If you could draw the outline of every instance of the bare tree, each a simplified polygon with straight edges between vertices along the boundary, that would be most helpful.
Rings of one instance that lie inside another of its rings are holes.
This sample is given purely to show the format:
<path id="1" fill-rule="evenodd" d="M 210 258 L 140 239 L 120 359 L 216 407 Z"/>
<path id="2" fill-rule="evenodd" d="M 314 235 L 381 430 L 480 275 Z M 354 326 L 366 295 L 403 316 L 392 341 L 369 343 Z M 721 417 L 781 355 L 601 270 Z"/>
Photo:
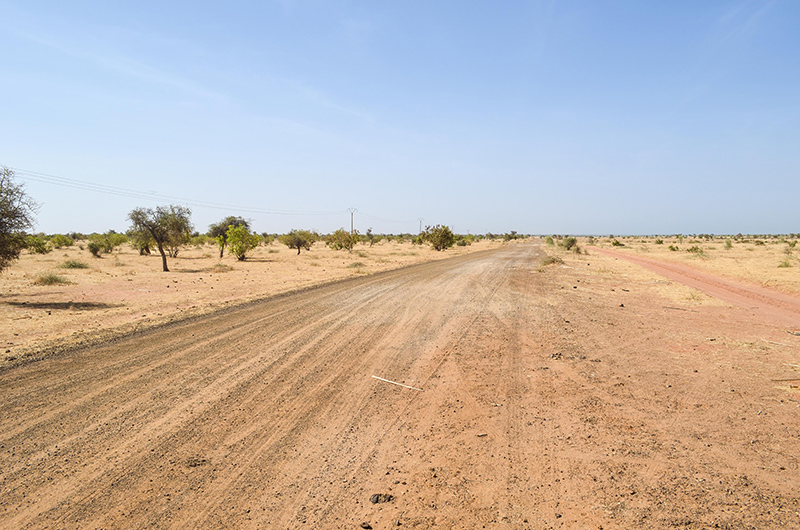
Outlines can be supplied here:
<path id="1" fill-rule="evenodd" d="M 169 272 L 167 264 L 167 256 L 164 249 L 166 247 L 173 249 L 177 248 L 186 241 L 193 228 L 190 218 L 191 210 L 185 207 L 174 205 L 160 206 L 154 210 L 147 208 L 136 208 L 129 213 L 128 217 L 132 224 L 131 229 L 138 231 L 146 231 L 151 235 L 161 255 L 164 272 Z"/>

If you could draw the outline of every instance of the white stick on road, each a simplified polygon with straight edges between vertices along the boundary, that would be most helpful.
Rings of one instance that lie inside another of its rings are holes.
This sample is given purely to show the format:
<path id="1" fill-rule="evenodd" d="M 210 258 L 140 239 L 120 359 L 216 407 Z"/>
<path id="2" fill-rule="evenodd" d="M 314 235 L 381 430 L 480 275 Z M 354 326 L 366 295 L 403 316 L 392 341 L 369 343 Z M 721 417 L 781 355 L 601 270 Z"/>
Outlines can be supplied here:
<path id="1" fill-rule="evenodd" d="M 410 386 L 396 382 L 386 379 L 373 375 L 372 376 L 373 378 L 389 383 L 403 387 L 419 391 L 423 391 L 422 389 Z"/>

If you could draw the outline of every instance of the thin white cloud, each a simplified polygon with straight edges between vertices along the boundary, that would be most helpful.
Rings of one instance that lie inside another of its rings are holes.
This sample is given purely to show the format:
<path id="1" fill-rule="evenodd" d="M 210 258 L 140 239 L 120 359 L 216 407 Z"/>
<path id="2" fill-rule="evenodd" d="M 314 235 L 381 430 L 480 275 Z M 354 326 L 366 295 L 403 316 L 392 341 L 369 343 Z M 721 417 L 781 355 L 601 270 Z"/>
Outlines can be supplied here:
<path id="1" fill-rule="evenodd" d="M 105 41 L 99 46 L 92 46 L 88 43 L 67 42 L 67 39 L 32 32 L 17 28 L 12 28 L 11 33 L 20 39 L 51 49 L 58 53 L 93 65 L 103 70 L 139 80 L 154 85 L 175 89 L 186 95 L 221 101 L 226 101 L 227 97 L 192 80 L 168 71 L 108 47 L 110 43 Z M 139 39 L 153 38 L 142 35 L 136 35 Z M 108 51 L 99 52 L 97 48 L 104 48 Z M 126 31 L 115 27 L 113 31 Z"/>
<path id="2" fill-rule="evenodd" d="M 777 0 L 747 0 L 740 3 L 718 18 L 715 29 L 712 33 L 710 45 L 713 51 L 744 38 L 749 37 L 752 31 L 756 29 L 761 18 L 777 4 Z"/>

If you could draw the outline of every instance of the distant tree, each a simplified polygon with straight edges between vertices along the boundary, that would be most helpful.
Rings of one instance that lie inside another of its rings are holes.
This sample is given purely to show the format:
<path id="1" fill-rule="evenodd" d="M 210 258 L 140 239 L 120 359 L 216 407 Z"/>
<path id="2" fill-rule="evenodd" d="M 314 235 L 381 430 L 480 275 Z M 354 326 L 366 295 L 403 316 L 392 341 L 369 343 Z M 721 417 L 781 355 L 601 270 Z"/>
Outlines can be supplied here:
<path id="1" fill-rule="evenodd" d="M 319 235 L 313 231 L 292 229 L 289 233 L 280 236 L 280 242 L 293 249 L 297 249 L 297 253 L 299 256 L 301 249 L 310 250 L 311 246 L 319 239 Z"/>
<path id="2" fill-rule="evenodd" d="M 39 235 L 28 235 L 26 241 L 26 245 L 29 252 L 37 254 L 45 254 L 49 253 L 52 249 L 47 240 L 43 237 Z"/>
<path id="3" fill-rule="evenodd" d="M 89 235 L 88 239 L 90 243 L 94 243 L 93 248 L 98 248 L 100 253 L 112 253 L 115 249 L 128 241 L 127 235 L 118 233 L 113 230 L 110 230 L 102 234 L 94 233 Z M 97 256 L 99 258 L 99 252 Z"/>
<path id="4" fill-rule="evenodd" d="M 365 236 L 371 248 L 374 244 L 377 238 L 377 236 L 372 232 L 372 228 L 371 227 L 366 230 Z"/>
<path id="5" fill-rule="evenodd" d="M 227 236 L 227 232 L 230 226 L 243 226 L 249 231 L 251 227 L 248 221 L 241 217 L 233 216 L 228 216 L 219 222 L 214 224 L 210 225 L 207 234 L 208 236 L 213 238 L 218 243 L 220 250 L 220 258 L 223 257 L 225 248 L 228 243 Z"/>
<path id="6" fill-rule="evenodd" d="M 68 236 L 60 234 L 54 234 L 50 239 L 50 243 L 54 249 L 59 249 L 63 247 L 68 247 L 74 245 L 74 239 Z"/>
<path id="7" fill-rule="evenodd" d="M 326 242 L 329 247 L 335 250 L 347 250 L 351 252 L 355 245 L 359 240 L 358 230 L 351 233 L 341 228 L 340 228 L 327 237 L 327 241 Z"/>
<path id="8" fill-rule="evenodd" d="M 235 225 L 229 225 L 226 235 L 226 239 L 230 253 L 235 255 L 240 262 L 246 260 L 246 253 L 257 247 L 261 239 L 259 235 L 255 233 L 251 233 L 249 229 L 243 225 L 233 226 Z"/>
<path id="9" fill-rule="evenodd" d="M 178 242 L 187 240 L 192 231 L 191 216 L 191 209 L 173 204 L 168 206 L 159 206 L 155 210 L 148 208 L 136 208 L 129 213 L 128 217 L 132 224 L 131 230 L 143 230 L 149 232 L 161 255 L 163 272 L 169 272 L 167 264 L 167 256 L 164 250 L 166 246 L 180 245 Z"/>
<path id="10" fill-rule="evenodd" d="M 448 226 L 444 225 L 435 225 L 434 227 L 426 226 L 425 230 L 421 235 L 421 239 L 431 244 L 432 248 L 437 251 L 440 251 L 452 247 L 455 243 L 456 238 Z"/>
<path id="11" fill-rule="evenodd" d="M 9 266 L 12 261 L 19 258 L 20 251 L 26 247 L 27 241 L 25 230 L 33 227 L 34 215 L 38 205 L 25 193 L 23 186 L 13 182 L 14 172 L 4 166 L 0 170 L 0 273 Z"/>

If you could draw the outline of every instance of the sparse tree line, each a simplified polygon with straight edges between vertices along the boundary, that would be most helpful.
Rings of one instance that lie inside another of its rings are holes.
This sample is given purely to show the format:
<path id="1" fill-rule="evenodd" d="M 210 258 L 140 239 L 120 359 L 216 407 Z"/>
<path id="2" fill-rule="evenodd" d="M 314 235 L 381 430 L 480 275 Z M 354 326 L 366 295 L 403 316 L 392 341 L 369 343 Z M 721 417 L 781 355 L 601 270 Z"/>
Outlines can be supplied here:
<path id="1" fill-rule="evenodd" d="M 75 232 L 49 235 L 27 233 L 33 226 L 38 206 L 13 179 L 13 171 L 0 166 L 0 273 L 18 258 L 22 250 L 44 254 L 56 249 L 78 245 L 96 257 L 111 253 L 123 244 L 130 244 L 142 255 L 148 255 L 157 250 L 161 256 L 163 270 L 168 271 L 168 258 L 176 258 L 181 248 L 188 246 L 200 247 L 210 243 L 218 246 L 220 258 L 224 256 L 225 249 L 239 260 L 246 261 L 248 253 L 260 245 L 269 245 L 276 241 L 300 252 L 310 250 L 314 244 L 321 241 L 334 250 L 352 251 L 358 243 L 371 246 L 383 242 L 408 242 L 419 245 L 429 244 L 433 250 L 442 251 L 455 246 L 466 246 L 483 239 L 511 241 L 531 237 L 512 231 L 504 234 L 464 235 L 456 234 L 446 225 L 427 226 L 420 234 L 374 234 L 371 228 L 363 234 L 341 228 L 325 236 L 313 230 L 294 229 L 285 234 L 255 233 L 249 221 L 241 217 L 229 216 L 209 226 L 205 235 L 195 231 L 191 218 L 191 209 L 182 206 L 171 205 L 148 208 L 135 208 L 126 216 L 131 225 L 125 234 L 110 230 L 104 233 L 83 234 Z M 663 238 L 672 238 L 682 244 L 687 237 L 689 244 L 718 239 L 724 240 L 726 249 L 730 249 L 733 242 L 763 245 L 769 243 L 787 243 L 786 254 L 792 255 L 800 233 L 778 234 L 739 234 L 729 236 L 701 234 L 662 236 L 607 236 L 613 246 L 626 246 L 622 241 L 645 237 L 655 237 L 655 244 L 664 244 Z M 578 253 L 582 251 L 575 236 L 553 235 L 545 237 L 545 243 Z M 590 235 L 585 239 L 589 245 L 594 244 L 599 239 Z M 701 247 L 688 247 L 687 252 L 699 252 Z M 676 245 L 670 245 L 670 250 L 680 250 Z"/>
<path id="2" fill-rule="evenodd" d="M 3 167 L 0 176 L 0 272 L 19 256 L 21 251 L 44 254 L 56 249 L 78 245 L 98 258 L 113 252 L 123 244 L 129 244 L 142 255 L 149 255 L 157 251 L 161 257 L 163 271 L 169 271 L 167 258 L 176 258 L 181 248 L 189 246 L 199 247 L 208 244 L 216 244 L 222 259 L 226 250 L 239 260 L 244 261 L 252 250 L 263 244 L 269 245 L 276 241 L 300 253 L 304 250 L 309 251 L 316 242 L 323 241 L 330 249 L 352 252 L 357 244 L 372 246 L 381 242 L 409 242 L 420 245 L 428 244 L 437 252 L 456 246 L 466 246 L 482 239 L 502 238 L 507 241 L 521 237 L 514 232 L 504 235 L 457 235 L 446 225 L 427 226 L 420 234 L 375 234 L 370 227 L 364 234 L 341 228 L 325 236 L 313 230 L 294 229 L 285 234 L 256 233 L 252 228 L 249 220 L 235 216 L 229 216 L 209 226 L 205 235 L 196 231 L 191 220 L 191 209 L 178 205 L 159 206 L 155 208 L 135 208 L 128 214 L 129 228 L 124 234 L 111 230 L 104 233 L 82 234 L 76 232 L 50 235 L 27 233 L 33 226 L 38 206 L 13 179 L 13 171 Z"/>

